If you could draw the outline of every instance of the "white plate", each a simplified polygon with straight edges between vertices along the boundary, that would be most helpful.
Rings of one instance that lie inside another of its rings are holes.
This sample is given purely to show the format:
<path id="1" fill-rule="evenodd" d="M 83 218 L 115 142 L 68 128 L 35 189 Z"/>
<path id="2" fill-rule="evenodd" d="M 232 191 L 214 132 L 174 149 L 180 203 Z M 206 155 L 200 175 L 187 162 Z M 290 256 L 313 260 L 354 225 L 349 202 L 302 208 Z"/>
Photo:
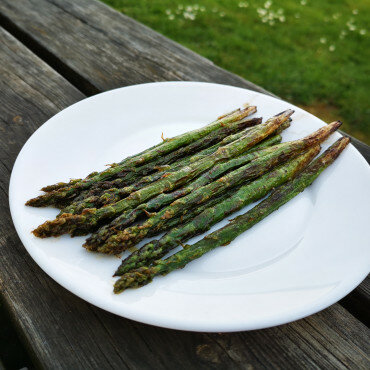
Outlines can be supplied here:
<path id="1" fill-rule="evenodd" d="M 44 271 L 64 287 L 92 304 L 119 315 L 142 322 L 175 329 L 216 332 L 256 329 L 282 324 L 314 313 L 336 302 L 357 286 L 366 276 L 369 270 L 369 246 L 370 236 L 369 219 L 370 199 L 369 195 L 370 175 L 369 166 L 353 146 L 348 147 L 334 163 L 305 191 L 279 210 L 239 237 L 226 248 L 218 248 L 180 270 L 156 279 L 145 287 L 116 295 L 112 294 L 113 274 L 120 262 L 116 257 L 93 254 L 82 249 L 83 237 L 73 238 L 66 236 L 58 238 L 36 239 L 30 231 L 46 220 L 54 218 L 57 213 L 56 209 L 38 209 L 24 206 L 25 201 L 37 195 L 42 186 L 75 177 L 80 177 L 137 152 L 160 141 L 161 132 L 168 137 L 199 127 L 246 102 L 258 105 L 257 115 L 265 119 L 288 108 L 295 109 L 292 126 L 283 134 L 284 140 L 300 138 L 324 125 L 321 120 L 286 102 L 248 90 L 222 85 L 192 82 L 164 82 L 139 85 L 118 89 L 94 96 L 77 103 L 57 114 L 36 131 L 23 147 L 13 168 L 10 186 L 10 207 L 16 229 L 28 252 Z M 323 146 L 333 143 L 340 135 L 336 134 Z"/>

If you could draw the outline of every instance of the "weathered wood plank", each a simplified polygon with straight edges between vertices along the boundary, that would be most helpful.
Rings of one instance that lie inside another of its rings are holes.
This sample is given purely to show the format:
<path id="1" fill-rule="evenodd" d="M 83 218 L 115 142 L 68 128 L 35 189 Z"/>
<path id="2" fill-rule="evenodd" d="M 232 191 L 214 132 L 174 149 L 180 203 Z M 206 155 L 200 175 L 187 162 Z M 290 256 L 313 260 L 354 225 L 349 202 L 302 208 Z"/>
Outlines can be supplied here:
<path id="1" fill-rule="evenodd" d="M 191 80 L 221 83 L 250 88 L 254 90 L 267 93 L 264 89 L 218 67 L 208 60 L 155 32 L 130 18 L 119 13 L 99 2 L 86 0 L 79 1 L 65 0 L 21 0 L 16 2 L 9 0 L 3 0 L 0 5 L 0 10 L 5 18 L 42 47 L 47 50 L 70 69 L 77 73 L 97 91 L 102 91 L 123 86 L 154 81 L 175 80 Z"/>
<path id="2" fill-rule="evenodd" d="M 0 97 L 0 175 L 1 183 L 0 204 L 0 246 L 1 250 L 0 269 L 0 282 L 2 297 L 34 360 L 38 366 L 48 368 L 80 369 L 113 368 L 153 368 L 164 369 L 177 367 L 181 369 L 196 368 L 264 368 L 273 366 L 284 368 L 310 367 L 343 368 L 347 366 L 364 368 L 370 366 L 366 353 L 369 330 L 339 305 L 334 305 L 325 311 L 295 323 L 261 331 L 229 334 L 213 334 L 189 333 L 157 328 L 123 319 L 91 306 L 62 288 L 44 274 L 28 255 L 18 238 L 12 225 L 7 204 L 8 177 L 17 153 L 30 134 L 51 115 L 83 97 L 75 88 L 8 34 L 0 29 L 2 47 L 0 51 L 0 83 L 2 93 Z"/>
<path id="3" fill-rule="evenodd" d="M 169 80 L 190 80 L 212 82 L 247 88 L 272 95 L 271 93 L 256 85 L 218 67 L 208 60 L 172 41 L 128 17 L 113 10 L 100 2 L 89 0 L 81 0 L 77 2 L 72 0 L 2 0 L 0 4 L 0 24 L 7 28 L 58 71 L 88 95 L 118 87 L 147 82 Z M 352 138 L 353 143 L 370 163 L 370 148 L 356 139 Z"/>

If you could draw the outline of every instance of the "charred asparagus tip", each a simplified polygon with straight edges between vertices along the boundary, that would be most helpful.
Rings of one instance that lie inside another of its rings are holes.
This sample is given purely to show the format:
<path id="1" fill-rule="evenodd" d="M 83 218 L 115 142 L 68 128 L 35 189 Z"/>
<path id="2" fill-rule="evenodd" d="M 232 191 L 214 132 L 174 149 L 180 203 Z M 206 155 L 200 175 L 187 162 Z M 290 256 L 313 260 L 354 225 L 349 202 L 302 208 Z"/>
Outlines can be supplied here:
<path id="1" fill-rule="evenodd" d="M 295 111 L 291 109 L 287 109 L 287 110 L 281 112 L 273 116 L 276 117 L 281 116 L 286 117 L 290 117 L 294 112 Z"/>
<path id="2" fill-rule="evenodd" d="M 65 213 L 59 217 L 54 220 L 45 222 L 34 230 L 32 232 L 36 237 L 43 238 L 54 236 L 53 237 L 59 236 L 65 233 L 73 231 L 73 229 L 80 225 L 84 218 L 82 215 L 74 215 Z"/>

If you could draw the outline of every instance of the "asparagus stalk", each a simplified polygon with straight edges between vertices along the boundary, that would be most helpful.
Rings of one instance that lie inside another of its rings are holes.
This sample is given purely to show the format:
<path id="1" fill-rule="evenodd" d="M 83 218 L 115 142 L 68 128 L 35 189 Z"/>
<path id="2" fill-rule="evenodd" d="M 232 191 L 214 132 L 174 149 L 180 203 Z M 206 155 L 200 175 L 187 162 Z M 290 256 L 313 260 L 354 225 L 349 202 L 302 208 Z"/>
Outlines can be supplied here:
<path id="1" fill-rule="evenodd" d="M 310 185 L 321 173 L 326 168 L 333 162 L 348 144 L 350 140 L 347 138 L 341 138 L 303 171 L 297 177 L 273 191 L 269 197 L 244 214 L 233 219 L 229 224 L 222 228 L 215 231 L 193 245 L 187 245 L 179 252 L 164 260 L 157 260 L 154 266 L 148 267 L 141 267 L 123 275 L 114 285 L 114 292 L 119 293 L 128 288 L 134 288 L 143 286 L 151 282 L 154 277 L 158 275 L 164 275 L 174 270 L 182 268 L 195 259 L 220 246 L 226 246 L 232 242 L 235 238 L 250 228 L 286 203 L 297 195 Z"/>
<path id="2" fill-rule="evenodd" d="M 94 184 L 100 181 L 111 178 L 115 175 L 124 171 L 131 170 L 136 167 L 143 165 L 149 162 L 175 150 L 181 147 L 189 144 L 204 137 L 210 133 L 218 129 L 226 126 L 233 122 L 238 121 L 248 116 L 256 111 L 256 107 L 249 106 L 224 117 L 202 128 L 185 133 L 169 140 L 164 141 L 161 145 L 155 147 L 147 151 L 145 151 L 140 155 L 134 156 L 93 176 L 77 182 L 68 187 L 51 191 L 39 197 L 30 200 L 25 204 L 30 206 L 41 207 L 55 204 L 59 201 L 68 198 L 72 198 L 81 191 L 90 187 Z"/>
<path id="3" fill-rule="evenodd" d="M 79 182 L 83 180 L 84 179 L 72 179 L 67 183 L 63 182 L 59 182 L 55 184 L 49 185 L 42 188 L 41 187 L 41 191 L 48 192 L 61 189 L 66 188 Z M 162 142 L 159 143 L 139 153 L 132 156 L 127 157 L 118 164 L 122 164 L 126 161 L 133 158 L 141 155 L 162 145 L 164 141 L 171 140 L 169 139 L 162 139 Z M 99 172 L 92 172 L 85 178 L 90 178 L 95 176 L 99 174 Z M 231 114 L 236 112 L 236 110 L 233 111 L 228 114 Z M 117 164 L 115 163 L 113 164 L 109 166 L 116 166 Z"/>
<path id="4" fill-rule="evenodd" d="M 319 146 L 315 146 L 305 153 L 255 180 L 255 181 L 243 186 L 233 195 L 212 207 L 207 208 L 197 216 L 193 218 L 186 224 L 172 229 L 159 240 L 152 240 L 123 260 L 115 275 L 121 275 L 142 266 L 148 266 L 154 261 L 164 256 L 180 243 L 184 243 L 192 237 L 204 233 L 215 224 L 234 212 L 238 211 L 247 205 L 265 196 L 274 188 L 282 184 L 292 178 L 298 172 L 304 168 L 320 150 Z"/>
<path id="5" fill-rule="evenodd" d="M 188 223 L 192 219 L 204 211 L 208 207 L 212 207 L 218 203 L 223 201 L 227 197 L 234 193 L 235 189 L 232 189 L 232 191 L 228 193 L 224 193 L 214 198 L 210 199 L 207 203 L 199 205 L 199 206 L 193 209 L 189 209 L 183 214 L 170 220 L 165 226 L 165 229 L 160 231 L 160 233 L 168 231 L 171 229 L 180 225 Z M 154 232 L 148 236 L 151 237 L 159 234 L 156 230 L 151 230 Z"/>
<path id="6" fill-rule="evenodd" d="M 211 133 L 205 137 L 197 141 L 159 158 L 155 161 L 139 167 L 130 169 L 130 172 L 122 172 L 115 175 L 109 180 L 99 181 L 87 189 L 82 191 L 77 195 L 65 198 L 55 200 L 54 207 L 62 209 L 59 215 L 63 213 L 81 213 L 74 210 L 77 208 L 81 210 L 94 207 L 94 202 L 98 202 L 97 195 L 103 195 L 107 190 L 111 192 L 101 199 L 104 200 L 103 205 L 113 203 L 121 198 L 114 200 L 111 193 L 112 189 L 119 189 L 126 186 L 140 186 L 133 189 L 138 190 L 147 183 L 155 181 L 159 179 L 165 174 L 164 170 L 171 172 L 180 169 L 182 165 L 185 165 L 186 159 L 190 164 L 190 158 L 197 157 L 193 153 L 203 148 L 202 153 L 213 153 L 223 142 L 227 143 L 236 140 L 226 140 L 230 138 L 243 136 L 248 130 L 261 123 L 261 118 L 246 119 L 247 117 L 243 119 L 229 124 Z M 43 203 L 46 195 L 43 195 L 30 201 Z M 85 198 L 94 197 L 93 201 L 87 200 L 84 207 Z M 222 140 L 210 148 L 206 148 L 214 142 Z M 99 173 L 95 172 L 87 177 L 91 177 Z M 76 183 L 80 180 L 70 180 Z M 198 157 L 198 159 L 203 158 L 205 155 Z M 232 133 L 238 131 L 237 135 Z"/>
<path id="7" fill-rule="evenodd" d="M 55 184 L 46 186 L 41 189 L 42 191 L 47 192 L 64 188 L 73 185 L 82 180 L 83 179 L 71 179 L 69 183 L 61 182 L 59 182 Z M 132 156 L 126 157 L 125 159 L 118 163 L 118 164 L 122 164 L 126 162 L 126 161 L 135 157 L 137 157 L 157 148 L 163 144 L 163 142 L 171 140 L 171 138 L 165 139 L 162 138 L 163 141 L 139 153 Z M 219 116 L 216 121 L 218 121 L 234 114 L 241 111 L 239 110 L 241 109 L 236 109 L 226 114 Z M 98 174 L 98 172 L 93 172 L 87 176 L 87 178 L 92 177 Z M 110 166 L 116 166 L 117 164 L 115 163 Z M 246 108 L 250 105 L 246 104 L 245 107 Z"/>
<path id="8" fill-rule="evenodd" d="M 115 202 L 112 198 L 112 194 L 107 195 L 107 198 L 103 198 L 102 204 L 97 196 L 101 196 L 109 190 L 109 192 L 115 192 L 116 191 L 111 189 L 120 189 L 127 186 L 125 193 L 129 194 L 133 191 L 141 188 L 147 184 L 155 181 L 164 176 L 166 172 L 173 172 L 180 169 L 184 166 L 188 165 L 201 159 L 207 155 L 212 154 L 221 146 L 228 144 L 240 138 L 255 127 L 249 127 L 244 130 L 229 136 L 222 140 L 221 142 L 203 150 L 199 153 L 195 155 L 187 157 L 174 163 L 175 164 L 157 167 L 159 171 L 153 174 L 141 178 L 137 183 L 133 184 L 131 190 L 130 190 L 128 185 L 130 182 L 128 178 L 119 178 L 109 181 L 104 181 L 94 185 L 90 190 L 83 191 L 80 195 L 73 199 L 73 203 L 66 207 L 65 204 L 61 204 L 61 207 L 57 204 L 57 208 L 63 208 L 62 209 L 58 216 L 64 213 L 68 213 L 77 214 L 81 213 L 84 208 L 98 208 L 104 205 Z M 279 143 L 281 139 L 280 133 L 290 126 L 291 117 L 287 122 L 286 122 L 275 131 L 274 135 L 271 135 L 255 146 L 247 151 L 250 152 L 258 150 Z"/>
<path id="9" fill-rule="evenodd" d="M 115 219 L 110 223 L 101 227 L 86 240 L 84 247 L 91 251 L 96 251 L 99 246 L 103 244 L 111 236 L 133 224 L 137 218 L 141 216 L 146 212 L 153 212 L 167 205 L 216 179 L 228 171 L 234 169 L 255 159 L 274 152 L 276 147 L 266 150 L 256 150 L 257 148 L 262 149 L 275 142 L 281 140 L 281 135 L 276 135 L 261 142 L 247 151 L 246 154 L 238 158 L 229 160 L 229 161 L 215 165 L 212 169 L 204 173 L 198 178 L 187 185 L 172 192 L 160 194 L 134 209 L 126 211 Z M 284 148 L 291 144 L 282 144 Z M 253 152 L 253 154 L 248 154 Z"/>
<path id="10" fill-rule="evenodd" d="M 115 219 L 110 223 L 101 227 L 88 238 L 84 245 L 85 248 L 91 251 L 97 250 L 98 246 L 101 245 L 111 236 L 131 225 L 137 218 L 147 212 L 151 212 L 156 211 L 161 208 L 188 194 L 213 181 L 228 171 L 238 167 L 264 155 L 271 154 L 275 149 L 274 147 L 273 149 L 256 151 L 250 154 L 247 154 L 238 158 L 230 160 L 226 162 L 217 164 L 210 170 L 202 174 L 198 178 L 181 188 L 169 193 L 162 193 L 142 204 L 133 210 L 126 211 Z M 266 145 L 267 141 L 263 144 Z"/>
<path id="11" fill-rule="evenodd" d="M 128 185 L 131 184 L 144 176 L 151 174 L 161 168 L 170 167 L 170 164 L 189 156 L 193 156 L 198 151 L 211 146 L 216 146 L 219 144 L 215 144 L 223 139 L 248 127 L 252 127 L 261 123 L 262 118 L 254 118 L 250 119 L 246 118 L 230 123 L 226 126 L 220 128 L 210 133 L 206 136 L 196 141 L 158 158 L 157 159 L 139 167 L 132 168 L 129 173 L 123 173 L 124 177 L 120 179 Z M 99 181 L 98 183 L 95 185 L 99 185 Z"/>
<path id="12" fill-rule="evenodd" d="M 172 171 L 179 169 L 182 166 L 184 166 L 197 161 L 203 158 L 207 155 L 214 153 L 219 147 L 230 143 L 239 139 L 244 136 L 246 132 L 250 132 L 252 130 L 256 127 L 251 127 L 244 130 L 233 135 L 228 136 L 221 142 L 213 146 L 202 151 L 196 155 L 186 158 L 179 162 L 177 162 L 172 166 L 166 169 Z M 280 133 L 284 130 L 290 126 L 291 118 L 279 127 L 274 133 L 255 146 L 251 148 L 248 152 L 261 149 L 265 147 L 273 145 L 277 143 L 271 144 L 265 144 L 274 136 L 279 135 L 278 137 L 281 138 Z"/>
<path id="13" fill-rule="evenodd" d="M 164 227 L 161 231 L 162 233 L 182 224 L 185 224 L 195 217 L 201 213 L 208 207 L 214 207 L 217 203 L 221 202 L 228 197 L 232 196 L 238 190 L 232 189 L 231 191 L 222 194 L 214 198 L 210 199 L 207 203 L 199 205 L 199 206 L 193 209 L 189 209 L 183 214 L 170 220 Z M 155 230 L 152 230 L 148 235 L 149 238 L 159 233 Z"/>
<path id="14" fill-rule="evenodd" d="M 148 184 L 153 182 L 167 175 L 167 172 L 159 172 L 145 177 L 136 183 L 130 186 L 122 188 L 111 188 L 103 191 L 96 195 L 92 195 L 78 202 L 74 202 L 69 206 L 65 207 L 58 215 L 58 217 L 64 213 L 79 214 L 86 208 L 99 208 L 103 206 L 117 202 L 134 191 L 142 188 Z M 259 144 L 247 151 L 246 153 L 255 152 L 261 149 L 263 149 L 281 142 L 281 135 L 275 135 L 270 138 L 265 139 Z M 180 195 L 174 197 L 168 193 L 162 198 L 171 200 L 175 200 Z M 193 187 L 185 190 L 187 193 L 194 189 Z M 149 208 L 151 209 L 146 208 L 149 212 L 158 208 Z M 200 186 L 200 181 L 196 185 Z M 201 186 L 206 185 L 203 182 Z M 265 154 L 261 151 L 261 155 Z M 255 156 L 251 156 L 252 160 Z M 204 174 L 200 176 L 204 177 Z"/>
<path id="15" fill-rule="evenodd" d="M 104 205 L 117 202 L 125 196 L 135 191 L 140 189 L 148 184 L 157 180 L 164 176 L 166 172 L 158 172 L 142 177 L 140 177 L 154 171 L 153 164 L 151 163 L 141 167 L 129 174 L 129 180 L 134 182 L 132 185 L 121 188 L 120 184 L 127 184 L 128 177 L 115 179 L 109 183 L 97 183 L 83 199 L 75 200 L 61 211 L 59 215 L 64 213 L 79 214 L 86 208 L 98 208 Z M 156 164 L 169 163 L 173 160 L 184 157 L 187 154 L 196 152 L 200 149 L 206 147 L 217 141 L 219 141 L 226 137 L 231 136 L 234 132 L 242 130 L 248 127 L 252 127 L 261 123 L 262 118 L 255 118 L 251 119 L 245 119 L 238 121 L 211 133 L 202 139 L 168 154 L 162 158 Z M 98 191 L 100 186 L 103 191 Z M 139 178 L 141 179 L 135 182 Z"/>
<path id="16" fill-rule="evenodd" d="M 264 124 L 254 130 L 249 134 L 244 136 L 238 140 L 227 145 L 219 148 L 215 153 L 177 171 L 168 174 L 168 176 L 130 194 L 127 198 L 108 206 L 97 209 L 85 209 L 81 215 L 76 215 L 64 214 L 52 221 L 48 221 L 41 225 L 33 231 L 34 235 L 42 238 L 52 236 L 57 236 L 66 233 L 87 233 L 95 229 L 104 220 L 110 220 L 118 216 L 128 209 L 132 209 L 151 198 L 163 192 L 172 190 L 191 180 L 217 163 L 238 156 L 268 136 L 284 123 L 293 113 L 293 110 L 288 110 L 280 114 L 271 118 Z"/>
<path id="17" fill-rule="evenodd" d="M 223 201 L 227 197 L 228 197 L 236 191 L 234 188 L 232 191 L 226 194 L 222 194 L 214 198 L 210 199 L 207 203 L 199 205 L 199 206 L 185 212 L 177 217 L 171 219 L 163 228 L 160 232 L 165 232 L 170 229 L 177 226 L 188 222 L 208 207 L 212 207 L 219 202 Z M 127 224 L 132 223 L 136 220 L 132 218 L 138 215 L 130 217 L 130 213 L 128 213 L 128 217 L 126 220 Z M 148 233 L 148 237 L 151 237 L 159 233 L 154 229 Z M 146 214 L 150 215 L 150 213 L 146 211 L 140 210 L 142 213 L 139 215 Z M 72 236 L 79 236 L 78 231 Z M 135 213 L 136 210 L 132 210 L 131 212 Z"/>
<path id="18" fill-rule="evenodd" d="M 203 202 L 225 190 L 239 184 L 243 181 L 249 180 L 261 175 L 269 170 L 273 167 L 295 156 L 302 151 L 325 140 L 330 134 L 340 126 L 340 122 L 335 122 L 322 128 L 310 135 L 302 139 L 268 148 L 264 151 L 271 151 L 271 154 L 262 156 L 213 182 L 194 191 L 184 197 L 180 198 L 151 217 L 142 224 L 130 227 L 118 232 L 107 240 L 104 245 L 98 247 L 98 251 L 104 253 L 119 253 L 144 239 L 148 231 L 152 228 L 159 231 L 170 218 L 174 217 L 182 212 L 186 209 Z M 237 157 L 234 161 L 240 160 Z"/>
<path id="19" fill-rule="evenodd" d="M 197 161 L 198 161 L 206 156 L 214 153 L 219 147 L 230 143 L 239 139 L 244 136 L 246 132 L 249 132 L 256 127 L 252 127 L 244 130 L 236 134 L 226 137 L 222 142 L 204 150 L 197 154 L 193 156 L 186 158 L 181 161 L 174 164 L 166 169 L 166 170 L 171 172 L 178 169 L 182 166 L 188 165 Z M 267 147 L 276 144 L 281 141 L 281 136 L 279 135 L 283 129 L 284 129 L 290 126 L 290 122 L 286 121 L 280 128 L 274 132 L 274 135 L 271 135 L 247 151 L 249 152 Z"/>

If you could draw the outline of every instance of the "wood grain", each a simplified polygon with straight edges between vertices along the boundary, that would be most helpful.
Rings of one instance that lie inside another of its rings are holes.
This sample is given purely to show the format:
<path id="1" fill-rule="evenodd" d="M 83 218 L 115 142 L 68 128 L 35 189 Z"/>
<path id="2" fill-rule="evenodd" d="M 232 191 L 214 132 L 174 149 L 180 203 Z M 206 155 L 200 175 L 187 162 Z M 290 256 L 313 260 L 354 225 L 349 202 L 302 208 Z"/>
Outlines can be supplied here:
<path id="1" fill-rule="evenodd" d="M 34 45 L 38 45 L 55 57 L 69 69 L 80 75 L 82 79 L 89 82 L 93 93 L 123 86 L 154 81 L 177 80 L 190 80 L 220 83 L 249 88 L 257 91 L 269 93 L 263 89 L 239 77 L 216 66 L 210 61 L 153 31 L 130 18 L 119 13 L 97 1 L 81 0 L 77 2 L 73 0 L 19 0 L 15 2 L 11 0 L 3 0 L 0 4 L 0 11 L 3 16 L 3 21 L 8 20 L 8 26 L 13 25 L 34 41 Z"/>
<path id="2" fill-rule="evenodd" d="M 53 114 L 84 97 L 72 84 L 88 94 L 130 84 L 171 79 L 209 81 L 263 90 L 215 66 L 210 62 L 99 3 L 82 0 L 77 3 L 70 1 L 16 1 L 1 0 L 0 7 L 3 14 L 2 19 L 13 32 L 66 77 L 62 77 L 7 33 L 1 30 L 0 69 L 1 94 L 0 99 L 0 174 L 1 178 L 0 239 L 1 256 L 0 265 L 0 279 L 2 298 L 37 366 L 48 368 L 80 369 L 113 368 L 201 368 L 315 368 L 368 368 L 367 346 L 368 329 L 337 304 L 318 314 L 291 324 L 260 331 L 229 334 L 207 334 L 182 332 L 157 328 L 123 319 L 91 306 L 68 292 L 46 276 L 28 255 L 12 227 L 7 204 L 8 178 L 16 156 L 25 141 L 34 130 Z"/>

